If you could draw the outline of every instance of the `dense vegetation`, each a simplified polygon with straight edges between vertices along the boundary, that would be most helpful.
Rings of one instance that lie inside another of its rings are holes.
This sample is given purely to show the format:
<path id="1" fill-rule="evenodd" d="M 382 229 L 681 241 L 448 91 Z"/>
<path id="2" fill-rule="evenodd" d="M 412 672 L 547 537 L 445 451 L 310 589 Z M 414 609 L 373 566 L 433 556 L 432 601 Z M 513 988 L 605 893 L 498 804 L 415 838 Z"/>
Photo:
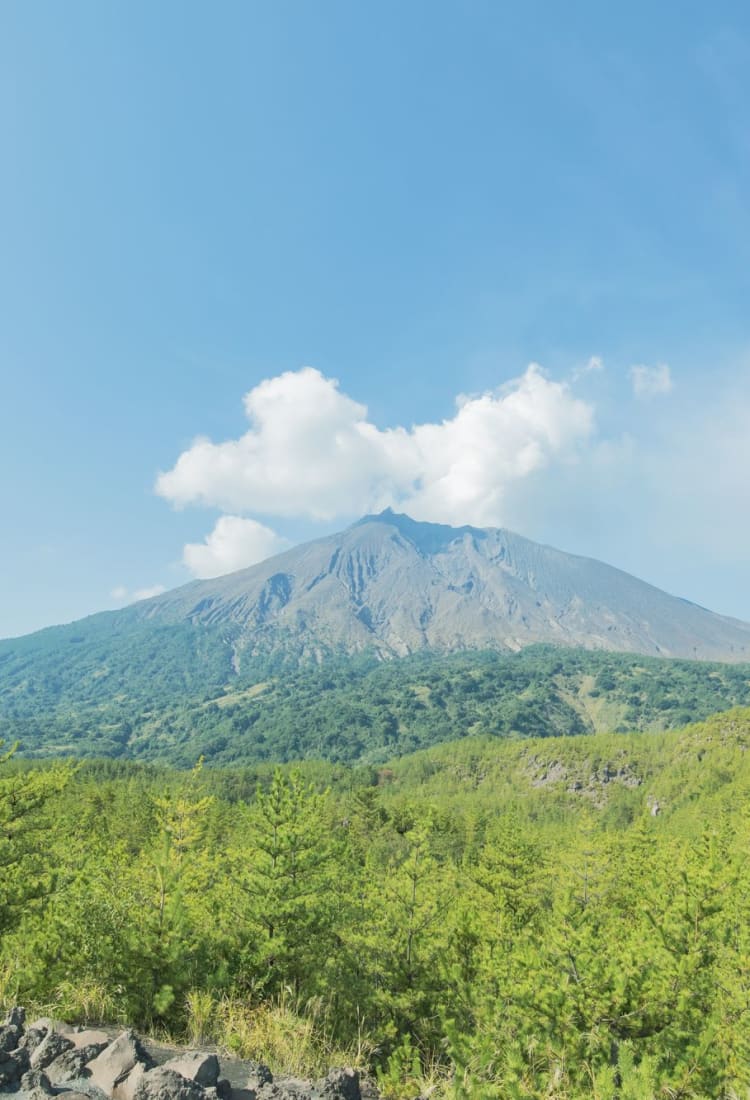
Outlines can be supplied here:
<path id="1" fill-rule="evenodd" d="M 112 667 L 107 655 L 117 620 L 101 616 L 80 636 L 72 628 L 66 645 L 86 647 L 73 663 L 59 659 L 59 631 L 54 633 L 46 659 L 40 656 L 43 635 L 33 636 L 33 654 L 25 658 L 22 644 L 0 651 L 0 736 L 19 741 L 22 755 L 124 757 L 190 767 L 201 754 L 212 765 L 319 758 L 335 761 L 377 763 L 424 747 L 469 736 L 516 737 L 570 735 L 594 732 L 674 728 L 734 706 L 750 704 L 750 666 L 670 660 L 542 646 L 530 647 L 517 654 L 490 652 L 421 655 L 382 663 L 370 657 L 332 659 L 321 665 L 250 663 L 241 675 L 232 673 L 228 655 L 210 634 L 183 626 L 124 633 L 129 647 L 125 666 Z"/>
<path id="2" fill-rule="evenodd" d="M 178 772 L 120 761 L 35 764 L 15 758 L 4 761 L 0 785 L 0 1000 L 33 1002 L 71 1018 L 106 1018 L 218 1040 L 247 1055 L 265 1055 L 305 1071 L 328 1059 L 355 1058 L 376 1068 L 387 1096 L 408 1099 L 431 1083 L 434 1096 L 488 1100 L 510 1097 L 562 1098 L 736 1097 L 750 1090 L 750 710 L 734 710 L 678 732 L 504 741 L 473 737 L 375 767 L 316 762 L 274 771 L 272 765 Z"/>

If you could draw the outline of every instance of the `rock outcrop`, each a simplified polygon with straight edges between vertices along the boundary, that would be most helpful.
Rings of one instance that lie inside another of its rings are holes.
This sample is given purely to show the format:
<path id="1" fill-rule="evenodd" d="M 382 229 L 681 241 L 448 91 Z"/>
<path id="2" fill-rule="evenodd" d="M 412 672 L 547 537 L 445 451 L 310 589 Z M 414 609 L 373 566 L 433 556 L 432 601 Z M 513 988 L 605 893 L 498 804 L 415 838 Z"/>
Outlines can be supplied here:
<path id="1" fill-rule="evenodd" d="M 332 1069 L 324 1079 L 312 1081 L 274 1075 L 264 1063 L 229 1060 L 223 1068 L 216 1053 L 201 1051 L 170 1051 L 171 1057 L 159 1057 L 130 1029 L 115 1035 L 103 1030 L 73 1028 L 44 1017 L 26 1026 L 23 1008 L 13 1007 L 0 1027 L 0 1090 L 18 1100 L 49 1100 L 52 1096 L 65 1100 L 240 1100 L 377 1100 L 377 1090 L 361 1087 L 358 1072 L 349 1068 Z M 231 1070 L 230 1077 L 222 1074 L 222 1068 Z"/>

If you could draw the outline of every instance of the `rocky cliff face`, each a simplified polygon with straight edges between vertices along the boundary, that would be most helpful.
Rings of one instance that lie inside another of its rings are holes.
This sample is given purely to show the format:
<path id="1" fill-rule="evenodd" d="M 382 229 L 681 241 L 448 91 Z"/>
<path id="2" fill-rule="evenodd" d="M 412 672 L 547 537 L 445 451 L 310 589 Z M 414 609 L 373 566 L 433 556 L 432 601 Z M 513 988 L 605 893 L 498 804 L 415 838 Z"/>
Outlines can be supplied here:
<path id="1" fill-rule="evenodd" d="M 385 656 L 400 656 L 423 649 L 452 650 L 486 647 L 517 650 L 536 641 L 666 656 L 737 661 L 750 659 L 750 624 L 711 613 L 598 561 L 566 554 L 501 529 L 458 528 L 415 522 L 408 517 L 388 512 L 363 519 L 342 533 L 301 546 L 251 568 L 215 580 L 193 583 L 130 609 L 140 621 L 198 623 L 231 627 L 239 656 L 285 648 L 313 654 L 329 649 L 350 652 L 373 648 Z"/>

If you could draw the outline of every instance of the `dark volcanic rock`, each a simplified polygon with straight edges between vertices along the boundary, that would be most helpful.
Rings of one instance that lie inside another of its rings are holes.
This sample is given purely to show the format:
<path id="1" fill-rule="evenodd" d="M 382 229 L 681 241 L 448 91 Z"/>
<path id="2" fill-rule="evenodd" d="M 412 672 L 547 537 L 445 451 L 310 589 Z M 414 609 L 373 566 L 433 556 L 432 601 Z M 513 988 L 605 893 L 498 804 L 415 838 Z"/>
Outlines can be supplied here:
<path id="1" fill-rule="evenodd" d="M 102 1048 L 99 1044 L 79 1048 L 73 1047 L 65 1051 L 46 1067 L 48 1076 L 53 1084 L 60 1085 L 90 1075 L 86 1065 L 99 1054 Z"/>
<path id="2" fill-rule="evenodd" d="M 359 1075 L 355 1070 L 343 1069 L 332 1070 L 323 1081 L 317 1083 L 321 1100 L 362 1100 L 359 1081 Z"/>
<path id="3" fill-rule="evenodd" d="M 287 1079 L 264 1084 L 257 1091 L 257 1100 L 312 1100 L 311 1088 L 310 1083 L 301 1080 Z"/>
<path id="4" fill-rule="evenodd" d="M 21 1085 L 22 1089 L 30 1091 L 33 1089 L 39 1089 L 51 1095 L 54 1091 L 47 1075 L 44 1070 L 30 1070 L 24 1074 L 21 1080 Z"/>
<path id="5" fill-rule="evenodd" d="M 121 1084 L 138 1065 L 148 1068 L 152 1065 L 152 1061 L 135 1034 L 131 1031 L 125 1031 L 118 1036 L 87 1065 L 93 1083 L 107 1095 L 112 1095 L 116 1087 Z"/>
<path id="6" fill-rule="evenodd" d="M 5 1017 L 4 1024 L 6 1026 L 13 1026 L 22 1030 L 25 1022 L 26 1016 L 25 1009 L 20 1006 L 13 1006 Z"/>
<path id="7" fill-rule="evenodd" d="M 29 1070 L 29 1063 L 28 1054 L 23 1050 L 17 1050 L 10 1053 L 7 1052 L 0 1054 L 0 1087 L 17 1084 L 22 1076 Z"/>
<path id="8" fill-rule="evenodd" d="M 254 1088 L 256 1090 L 265 1084 L 269 1084 L 273 1082 L 273 1073 L 267 1065 L 261 1062 L 245 1062 L 244 1064 L 248 1069 L 247 1082 L 244 1087 L 248 1089 Z"/>
<path id="9" fill-rule="evenodd" d="M 54 1030 L 50 1030 L 39 1045 L 31 1052 L 30 1065 L 32 1069 L 45 1069 L 49 1066 L 64 1053 L 72 1049 L 73 1045 L 72 1041 L 67 1037 Z"/>
<path id="10" fill-rule="evenodd" d="M 8 1053 L 16 1049 L 19 1045 L 22 1035 L 21 1027 L 13 1024 L 8 1024 L 0 1027 L 0 1052 Z"/>
<path id="11" fill-rule="evenodd" d="M 132 1100 L 204 1100 L 205 1094 L 201 1086 L 165 1066 L 158 1066 L 142 1074 L 134 1092 Z"/>
<path id="12" fill-rule="evenodd" d="M 110 1038 L 111 1032 L 91 1029 L 74 1029 L 47 1019 L 36 1020 L 23 1034 L 23 1010 L 14 1010 L 0 1030 L 6 1045 L 18 1042 L 18 1049 L 0 1051 L 0 1091 L 20 1094 L 23 1100 L 50 1100 L 51 1096 L 66 1100 L 121 1100 L 378 1100 L 378 1090 L 360 1087 L 359 1075 L 354 1069 L 335 1069 L 316 1082 L 284 1075 L 275 1079 L 269 1067 L 261 1062 L 228 1058 L 224 1066 L 225 1077 L 220 1076 L 221 1068 L 217 1055 L 209 1051 L 188 1051 L 151 1041 L 148 1048 L 131 1029 Z"/>
<path id="13" fill-rule="evenodd" d="M 230 1083 L 226 1078 L 220 1078 L 217 1082 L 215 1086 L 204 1086 L 205 1097 L 209 1100 L 255 1100 L 255 1092 L 253 1091 L 251 1096 L 245 1094 L 244 1090 L 239 1090 L 234 1092 Z"/>
<path id="14" fill-rule="evenodd" d="M 23 1075 L 20 1082 L 20 1086 L 23 1091 L 29 1094 L 30 1100 L 41 1100 L 45 1097 L 54 1095 L 54 1090 L 46 1073 L 41 1070 L 31 1070 Z"/>
<path id="15" fill-rule="evenodd" d="M 78 1031 L 72 1031 L 67 1034 L 76 1049 L 85 1049 L 94 1051 L 90 1058 L 94 1057 L 108 1046 L 111 1041 L 111 1035 L 104 1031 L 99 1029 L 87 1029 L 89 1028 Z"/>
<path id="16" fill-rule="evenodd" d="M 181 1056 L 171 1059 L 164 1064 L 164 1068 L 171 1070 L 203 1087 L 215 1087 L 219 1079 L 219 1063 L 216 1055 L 193 1052 L 189 1052 Z"/>
<path id="17" fill-rule="evenodd" d="M 47 1029 L 36 1027 L 30 1027 L 25 1032 L 19 1043 L 19 1048 L 27 1050 L 30 1055 L 39 1047 L 44 1040 L 47 1034 Z"/>

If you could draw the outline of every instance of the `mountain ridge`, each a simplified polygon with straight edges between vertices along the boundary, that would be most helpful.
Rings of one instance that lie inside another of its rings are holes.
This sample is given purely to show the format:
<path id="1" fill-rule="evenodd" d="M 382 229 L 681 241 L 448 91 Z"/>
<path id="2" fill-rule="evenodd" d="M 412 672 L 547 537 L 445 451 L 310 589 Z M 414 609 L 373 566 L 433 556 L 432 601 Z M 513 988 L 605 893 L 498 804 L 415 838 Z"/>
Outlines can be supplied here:
<path id="1" fill-rule="evenodd" d="M 291 649 L 301 657 L 323 658 L 325 654 L 375 650 L 381 657 L 402 656 L 425 648 L 443 651 L 491 647 L 512 651 L 540 642 L 692 659 L 742 661 L 750 660 L 750 623 L 713 612 L 684 597 L 674 596 L 607 563 L 536 542 L 506 529 L 426 523 L 390 510 L 362 517 L 343 531 L 295 546 L 259 563 L 216 578 L 194 581 L 119 610 L 103 612 L 16 638 L 0 639 L 0 662 L 9 648 L 34 648 L 34 640 L 111 623 L 114 633 L 142 623 L 224 625 L 233 635 L 238 657 Z"/>
<path id="2" fill-rule="evenodd" d="M 271 651 L 281 644 L 319 659 L 327 649 L 354 653 L 373 647 L 382 657 L 402 656 L 427 648 L 449 651 L 490 646 L 511 651 L 542 642 L 696 659 L 741 661 L 750 659 L 750 624 L 715 613 L 681 597 L 671 595 L 606 563 L 539 544 L 505 529 L 422 523 L 388 511 L 363 518 L 342 532 L 309 542 L 248 568 L 213 580 L 196 581 L 129 608 L 140 619 L 230 624 L 239 631 L 238 657 Z"/>
<path id="3" fill-rule="evenodd" d="M 474 728 L 502 737 L 608 728 L 657 728 L 749 700 L 750 625 L 713 613 L 593 559 L 567 554 L 504 530 L 420 523 L 402 515 L 366 516 L 346 530 L 291 549 L 258 565 L 212 580 L 197 581 L 142 602 L 0 644 L 0 738 L 22 741 L 22 752 L 121 756 L 189 761 L 203 755 L 215 762 L 317 755 L 336 759 L 373 758 L 439 740 L 461 738 Z M 535 651 L 539 645 L 567 655 L 564 662 Z M 393 669 L 394 677 L 376 675 L 376 668 Z"/>

